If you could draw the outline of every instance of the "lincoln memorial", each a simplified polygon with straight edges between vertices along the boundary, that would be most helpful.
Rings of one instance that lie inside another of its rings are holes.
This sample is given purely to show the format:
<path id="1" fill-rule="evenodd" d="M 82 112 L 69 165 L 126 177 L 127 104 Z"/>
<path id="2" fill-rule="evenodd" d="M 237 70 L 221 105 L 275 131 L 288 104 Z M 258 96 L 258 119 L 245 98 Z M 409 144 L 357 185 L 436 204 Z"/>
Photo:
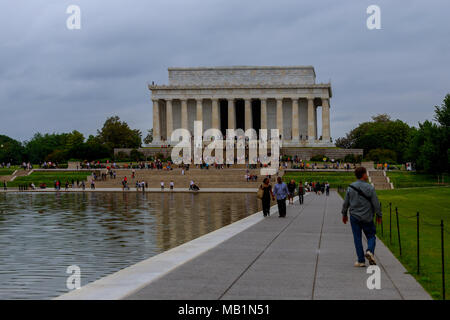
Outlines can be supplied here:
<path id="1" fill-rule="evenodd" d="M 265 66 L 261 67 L 241 66 L 225 67 L 168 68 L 168 85 L 148 85 L 153 103 L 153 145 L 171 145 L 170 137 L 173 129 L 184 128 L 193 133 L 194 121 L 202 121 L 204 130 L 211 128 L 220 129 L 225 138 L 226 128 L 246 130 L 253 127 L 258 133 L 260 129 L 279 129 L 283 147 L 333 147 L 330 132 L 330 102 L 332 92 L 330 83 L 316 83 L 316 75 L 313 66 Z M 318 127 L 318 116 L 321 112 L 321 131 Z"/>

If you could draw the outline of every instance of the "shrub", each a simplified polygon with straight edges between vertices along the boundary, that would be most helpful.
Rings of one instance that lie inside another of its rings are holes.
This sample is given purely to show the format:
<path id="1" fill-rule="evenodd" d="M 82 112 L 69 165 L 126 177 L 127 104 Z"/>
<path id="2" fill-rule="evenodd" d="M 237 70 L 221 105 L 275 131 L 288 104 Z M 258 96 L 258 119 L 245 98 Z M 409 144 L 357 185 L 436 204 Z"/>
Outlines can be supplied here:
<path id="1" fill-rule="evenodd" d="M 130 159 L 134 161 L 146 160 L 144 154 L 136 149 L 132 149 L 130 153 Z"/>
<path id="2" fill-rule="evenodd" d="M 397 154 L 393 150 L 385 149 L 372 149 L 367 155 L 367 159 L 371 160 L 378 163 L 396 163 L 397 158 Z"/>
<path id="3" fill-rule="evenodd" d="M 316 155 L 312 157 L 311 156 L 310 161 L 318 161 L 322 162 L 325 157 L 327 161 L 329 159 L 324 155 Z"/>

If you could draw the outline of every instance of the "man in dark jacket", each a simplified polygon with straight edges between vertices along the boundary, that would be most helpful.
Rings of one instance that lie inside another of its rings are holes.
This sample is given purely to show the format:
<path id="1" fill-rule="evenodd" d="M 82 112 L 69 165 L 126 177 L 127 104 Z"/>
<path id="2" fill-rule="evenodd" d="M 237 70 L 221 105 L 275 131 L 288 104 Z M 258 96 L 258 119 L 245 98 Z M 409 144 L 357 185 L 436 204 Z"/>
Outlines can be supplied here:
<path id="1" fill-rule="evenodd" d="M 354 267 L 365 267 L 365 258 L 367 258 L 371 266 L 376 264 L 374 253 L 376 241 L 375 235 L 376 229 L 373 219 L 375 213 L 378 225 L 381 223 L 382 215 L 380 205 L 374 187 L 368 183 L 368 179 L 367 170 L 363 167 L 358 167 L 355 171 L 357 181 L 352 183 L 347 190 L 342 210 L 343 221 L 344 225 L 348 222 L 347 211 L 350 211 L 350 221 L 353 234 L 355 247 L 358 259 Z M 368 247 L 364 254 L 362 242 L 362 231 L 366 235 Z"/>

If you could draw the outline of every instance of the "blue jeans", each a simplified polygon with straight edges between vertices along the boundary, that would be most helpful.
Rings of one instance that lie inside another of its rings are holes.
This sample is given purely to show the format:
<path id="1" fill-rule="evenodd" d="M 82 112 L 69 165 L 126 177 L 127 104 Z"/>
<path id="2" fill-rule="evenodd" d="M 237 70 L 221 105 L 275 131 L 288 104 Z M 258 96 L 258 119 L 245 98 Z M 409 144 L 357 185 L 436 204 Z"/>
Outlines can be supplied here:
<path id="1" fill-rule="evenodd" d="M 350 215 L 350 219 L 354 240 L 355 247 L 358 258 L 358 262 L 363 263 L 365 262 L 365 257 L 362 242 L 362 230 L 366 236 L 368 244 L 367 250 L 373 253 L 375 249 L 376 239 L 375 235 L 376 233 L 376 229 L 375 225 L 373 221 L 369 222 L 362 222 L 357 220 L 357 219 Z"/>

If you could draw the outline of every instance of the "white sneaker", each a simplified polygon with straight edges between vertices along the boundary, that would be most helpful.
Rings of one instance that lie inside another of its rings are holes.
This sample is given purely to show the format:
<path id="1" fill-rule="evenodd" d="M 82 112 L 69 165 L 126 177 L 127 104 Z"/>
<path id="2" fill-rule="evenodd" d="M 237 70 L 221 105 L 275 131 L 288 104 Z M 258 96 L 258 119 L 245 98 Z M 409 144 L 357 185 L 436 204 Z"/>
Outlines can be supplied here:
<path id="1" fill-rule="evenodd" d="M 365 263 L 361 263 L 357 261 L 357 262 L 354 263 L 354 267 L 366 267 Z"/>
<path id="2" fill-rule="evenodd" d="M 376 263 L 373 253 L 369 251 L 366 251 L 365 257 L 367 258 L 365 259 L 368 259 L 370 265 L 376 265 Z"/>

